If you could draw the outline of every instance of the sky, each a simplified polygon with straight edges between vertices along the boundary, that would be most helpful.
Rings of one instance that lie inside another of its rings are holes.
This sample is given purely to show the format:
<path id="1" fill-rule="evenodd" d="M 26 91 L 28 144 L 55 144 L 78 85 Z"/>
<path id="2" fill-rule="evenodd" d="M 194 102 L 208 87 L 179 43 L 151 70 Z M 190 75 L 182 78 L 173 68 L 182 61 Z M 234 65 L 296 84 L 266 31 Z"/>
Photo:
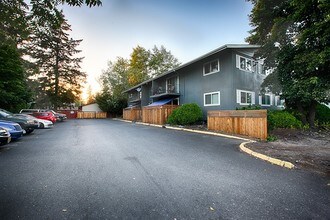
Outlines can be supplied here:
<path id="1" fill-rule="evenodd" d="M 82 51 L 81 56 L 85 57 L 82 64 L 82 70 L 88 74 L 87 82 L 91 85 L 93 92 L 97 92 L 100 88 L 97 82 L 97 80 L 103 70 L 107 69 L 107 65 L 108 61 L 113 61 L 118 57 L 128 58 L 132 52 L 133 48 L 139 45 L 147 49 L 152 49 L 154 45 L 160 47 L 162 44 L 168 50 L 183 64 L 226 44 L 244 43 L 250 29 L 248 16 L 252 8 L 252 4 L 243 0 L 102 0 L 102 6 L 89 8 L 85 6 L 81 7 L 76 7 L 62 6 L 65 15 L 72 29 L 71 36 L 75 39 L 83 39 L 79 47 Z"/>

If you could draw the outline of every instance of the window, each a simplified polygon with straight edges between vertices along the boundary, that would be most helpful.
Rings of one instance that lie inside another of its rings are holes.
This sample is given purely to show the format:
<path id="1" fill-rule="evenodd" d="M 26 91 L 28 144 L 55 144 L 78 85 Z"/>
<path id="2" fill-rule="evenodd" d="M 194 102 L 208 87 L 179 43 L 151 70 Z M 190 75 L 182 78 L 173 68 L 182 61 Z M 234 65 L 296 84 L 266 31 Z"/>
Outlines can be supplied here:
<path id="1" fill-rule="evenodd" d="M 166 89 L 167 93 L 179 93 L 179 76 L 174 76 L 176 77 L 173 77 L 166 79 Z"/>
<path id="2" fill-rule="evenodd" d="M 263 106 L 268 106 L 272 105 L 272 95 L 270 94 L 264 94 L 260 96 L 259 97 L 259 104 Z"/>
<path id="3" fill-rule="evenodd" d="M 270 68 L 270 69 L 265 70 L 265 75 L 268 75 L 274 72 L 275 69 L 274 68 Z"/>
<path id="4" fill-rule="evenodd" d="M 280 96 L 275 96 L 275 105 L 279 107 L 284 107 L 285 100 L 281 99 L 280 100 Z"/>
<path id="5" fill-rule="evenodd" d="M 255 104 L 255 93 L 250 91 L 238 90 L 237 91 L 237 103 L 243 105 L 251 105 Z"/>
<path id="6" fill-rule="evenodd" d="M 206 93 L 204 95 L 204 106 L 213 106 L 220 105 L 220 91 L 216 91 L 218 92 Z"/>
<path id="7" fill-rule="evenodd" d="M 236 55 L 236 67 L 242 70 L 252 72 L 256 71 L 257 65 L 258 63 L 255 61 L 251 59 L 246 58 L 238 55 Z"/>
<path id="8" fill-rule="evenodd" d="M 204 64 L 203 73 L 204 76 L 207 75 L 217 72 L 220 70 L 219 60 L 218 59 L 213 61 L 212 61 Z"/>
<path id="9" fill-rule="evenodd" d="M 179 99 L 180 98 L 177 98 L 172 100 L 172 105 L 179 105 L 180 104 Z"/>

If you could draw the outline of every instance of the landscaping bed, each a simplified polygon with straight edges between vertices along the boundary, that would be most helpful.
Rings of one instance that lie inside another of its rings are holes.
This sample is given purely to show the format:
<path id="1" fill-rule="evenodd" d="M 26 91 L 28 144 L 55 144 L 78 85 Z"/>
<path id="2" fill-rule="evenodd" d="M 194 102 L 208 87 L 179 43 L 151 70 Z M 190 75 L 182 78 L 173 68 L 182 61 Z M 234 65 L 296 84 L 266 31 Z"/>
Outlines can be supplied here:
<path id="1" fill-rule="evenodd" d="M 284 129 L 276 129 L 270 133 L 278 139 L 272 142 L 260 142 L 250 143 L 246 145 L 249 149 L 260 153 L 279 159 L 287 161 L 293 163 L 297 169 L 302 169 L 318 173 L 325 176 L 330 177 L 330 131 L 312 131 L 306 130 Z"/>

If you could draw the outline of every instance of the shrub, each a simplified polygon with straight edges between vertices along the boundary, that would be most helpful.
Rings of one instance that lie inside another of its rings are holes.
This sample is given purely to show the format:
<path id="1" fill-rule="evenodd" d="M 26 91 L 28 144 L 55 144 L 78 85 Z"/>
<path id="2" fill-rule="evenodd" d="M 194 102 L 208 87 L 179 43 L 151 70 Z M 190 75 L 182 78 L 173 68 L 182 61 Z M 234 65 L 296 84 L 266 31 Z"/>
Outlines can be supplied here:
<path id="1" fill-rule="evenodd" d="M 277 128 L 302 128 L 302 122 L 300 121 L 296 118 L 290 113 L 286 111 L 269 111 L 268 114 L 268 126 L 270 130 Z"/>
<path id="2" fill-rule="evenodd" d="M 258 105 L 248 105 L 250 106 L 239 107 L 241 108 L 236 108 L 236 110 L 259 110 L 262 108 Z"/>
<path id="3" fill-rule="evenodd" d="M 173 111 L 171 115 L 169 117 L 167 121 L 167 123 L 174 125 L 190 125 L 202 120 L 203 118 L 203 114 L 201 109 L 197 104 L 193 103 L 188 103 L 190 104 L 184 104 Z"/>
<path id="4" fill-rule="evenodd" d="M 277 137 L 273 135 L 268 135 L 267 138 L 267 142 L 273 142 L 277 140 Z"/>
<path id="5" fill-rule="evenodd" d="M 330 108 L 329 108 L 326 106 L 322 104 L 318 104 L 316 108 L 316 113 L 315 118 L 318 122 L 319 125 L 323 125 L 328 124 L 330 123 Z"/>

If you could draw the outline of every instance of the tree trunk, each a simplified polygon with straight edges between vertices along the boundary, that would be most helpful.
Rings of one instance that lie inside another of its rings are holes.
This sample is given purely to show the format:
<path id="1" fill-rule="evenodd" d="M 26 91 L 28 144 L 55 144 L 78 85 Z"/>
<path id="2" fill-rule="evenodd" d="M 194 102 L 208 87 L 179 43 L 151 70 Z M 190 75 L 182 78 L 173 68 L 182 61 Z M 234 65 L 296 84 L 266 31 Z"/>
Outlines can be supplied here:
<path id="1" fill-rule="evenodd" d="M 299 101 L 297 104 L 297 109 L 301 115 L 301 120 L 304 125 L 308 124 L 307 123 L 306 114 L 301 103 Z"/>
<path id="2" fill-rule="evenodd" d="M 318 102 L 314 100 L 313 100 L 310 105 L 309 107 L 308 116 L 307 114 L 308 120 L 308 122 L 311 129 L 314 129 L 315 127 L 315 119 L 316 109 Z"/>

